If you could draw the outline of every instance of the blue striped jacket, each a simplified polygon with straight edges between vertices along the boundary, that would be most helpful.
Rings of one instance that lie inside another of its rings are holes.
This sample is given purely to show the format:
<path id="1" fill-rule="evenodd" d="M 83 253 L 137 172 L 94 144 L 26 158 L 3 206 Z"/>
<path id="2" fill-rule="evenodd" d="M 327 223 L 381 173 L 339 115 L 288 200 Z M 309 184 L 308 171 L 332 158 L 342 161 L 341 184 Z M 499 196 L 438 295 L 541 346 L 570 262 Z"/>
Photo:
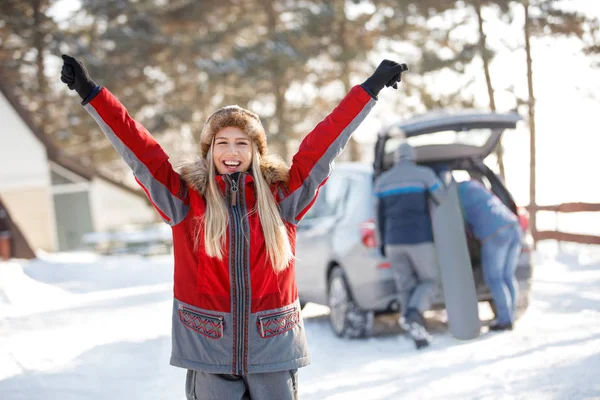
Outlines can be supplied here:
<path id="1" fill-rule="evenodd" d="M 379 177 L 375 183 L 374 200 L 378 239 L 379 246 L 406 244 L 414 244 L 433 241 L 433 236 L 429 211 L 429 198 L 439 203 L 443 190 L 443 184 L 431 169 L 417 165 L 409 159 L 398 163 Z"/>

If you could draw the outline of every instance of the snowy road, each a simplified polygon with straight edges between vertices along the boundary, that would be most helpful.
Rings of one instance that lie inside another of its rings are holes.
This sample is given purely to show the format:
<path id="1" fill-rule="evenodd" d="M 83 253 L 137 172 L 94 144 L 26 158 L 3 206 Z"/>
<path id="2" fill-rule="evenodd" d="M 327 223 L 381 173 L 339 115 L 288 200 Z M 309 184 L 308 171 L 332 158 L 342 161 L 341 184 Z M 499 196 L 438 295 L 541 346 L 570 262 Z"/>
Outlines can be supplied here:
<path id="1" fill-rule="evenodd" d="M 313 365 L 300 370 L 300 399 L 600 399 L 600 252 L 599 248 L 576 246 L 555 255 L 550 251 L 538 259 L 531 307 L 512 333 L 483 333 L 478 340 L 463 342 L 453 339 L 439 320 L 432 320 L 435 341 L 430 349 L 417 353 L 409 341 L 393 332 L 365 340 L 339 340 L 330 332 L 324 307 L 309 304 L 305 312 L 305 321 Z M 89 254 L 48 256 L 31 262 L 0 263 L 0 400 L 38 399 L 55 400 L 88 399 L 183 399 L 184 371 L 168 365 L 170 349 L 171 271 L 169 258 L 142 259 L 137 257 L 101 258 Z"/>

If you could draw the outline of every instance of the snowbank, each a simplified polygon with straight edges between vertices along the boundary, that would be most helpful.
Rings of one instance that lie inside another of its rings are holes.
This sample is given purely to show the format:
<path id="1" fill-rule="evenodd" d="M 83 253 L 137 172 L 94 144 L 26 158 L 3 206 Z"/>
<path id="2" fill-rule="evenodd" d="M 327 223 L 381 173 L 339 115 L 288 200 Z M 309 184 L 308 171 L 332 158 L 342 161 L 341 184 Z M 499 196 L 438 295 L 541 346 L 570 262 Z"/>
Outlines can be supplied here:
<path id="1" fill-rule="evenodd" d="M 430 320 L 435 342 L 428 350 L 417 352 L 411 342 L 392 329 L 368 340 L 340 340 L 333 335 L 328 325 L 326 307 L 309 304 L 303 313 L 313 364 L 300 371 L 300 398 L 307 399 L 581 399 L 600 398 L 600 261 L 600 247 L 543 244 L 537 259 L 531 307 L 511 333 L 489 333 L 485 329 L 477 340 L 463 342 L 452 338 L 439 318 Z M 93 399 L 184 399 L 183 386 L 186 371 L 169 366 L 172 263 L 170 258 L 100 257 L 88 254 L 45 255 L 31 262 L 0 263 L 0 399 L 16 400 L 43 397 L 50 400 Z"/>

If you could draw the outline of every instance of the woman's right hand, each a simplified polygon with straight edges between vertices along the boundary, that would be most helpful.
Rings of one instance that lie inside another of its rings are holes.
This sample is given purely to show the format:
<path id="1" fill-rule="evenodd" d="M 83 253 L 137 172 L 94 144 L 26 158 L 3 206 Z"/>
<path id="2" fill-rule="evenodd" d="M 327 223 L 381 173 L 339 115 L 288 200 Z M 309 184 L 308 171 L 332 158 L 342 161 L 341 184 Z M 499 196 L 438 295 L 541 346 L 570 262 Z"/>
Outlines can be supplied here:
<path id="1" fill-rule="evenodd" d="M 95 82 L 91 79 L 87 70 L 83 63 L 71 56 L 62 54 L 63 64 L 61 71 L 61 81 L 66 84 L 71 90 L 75 90 L 84 101 L 87 99 L 97 86 Z"/>

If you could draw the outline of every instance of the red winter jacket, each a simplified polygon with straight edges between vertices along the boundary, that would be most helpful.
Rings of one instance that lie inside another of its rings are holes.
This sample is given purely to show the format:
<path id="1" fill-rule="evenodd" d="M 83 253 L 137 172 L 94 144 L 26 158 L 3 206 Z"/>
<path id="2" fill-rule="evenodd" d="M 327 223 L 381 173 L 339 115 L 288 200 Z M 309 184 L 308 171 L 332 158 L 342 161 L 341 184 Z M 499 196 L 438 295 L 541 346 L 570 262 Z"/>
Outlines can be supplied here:
<path id="1" fill-rule="evenodd" d="M 178 174 L 171 165 L 166 154 L 144 127 L 130 117 L 126 109 L 106 88 L 102 88 L 85 107 L 132 170 L 136 178 L 164 220 L 172 227 L 174 251 L 174 296 L 172 330 L 172 365 L 212 373 L 244 374 L 288 370 L 308 365 L 309 359 L 297 293 L 294 262 L 280 274 L 275 274 L 266 255 L 265 242 L 258 214 L 248 212 L 256 204 L 253 176 L 243 172 L 235 182 L 227 175 L 217 176 L 218 184 L 225 196 L 229 212 L 226 252 L 222 260 L 209 257 L 202 246 L 194 250 L 193 230 L 196 217 L 202 216 L 207 208 L 203 194 L 207 183 L 206 161 L 200 159 L 188 165 Z M 275 196 L 288 231 L 293 252 L 295 248 L 296 226 L 312 204 L 331 171 L 333 161 L 345 146 L 351 134 L 376 103 L 362 87 L 356 85 L 334 110 L 304 138 L 290 168 L 265 158 L 261 169 Z"/>

